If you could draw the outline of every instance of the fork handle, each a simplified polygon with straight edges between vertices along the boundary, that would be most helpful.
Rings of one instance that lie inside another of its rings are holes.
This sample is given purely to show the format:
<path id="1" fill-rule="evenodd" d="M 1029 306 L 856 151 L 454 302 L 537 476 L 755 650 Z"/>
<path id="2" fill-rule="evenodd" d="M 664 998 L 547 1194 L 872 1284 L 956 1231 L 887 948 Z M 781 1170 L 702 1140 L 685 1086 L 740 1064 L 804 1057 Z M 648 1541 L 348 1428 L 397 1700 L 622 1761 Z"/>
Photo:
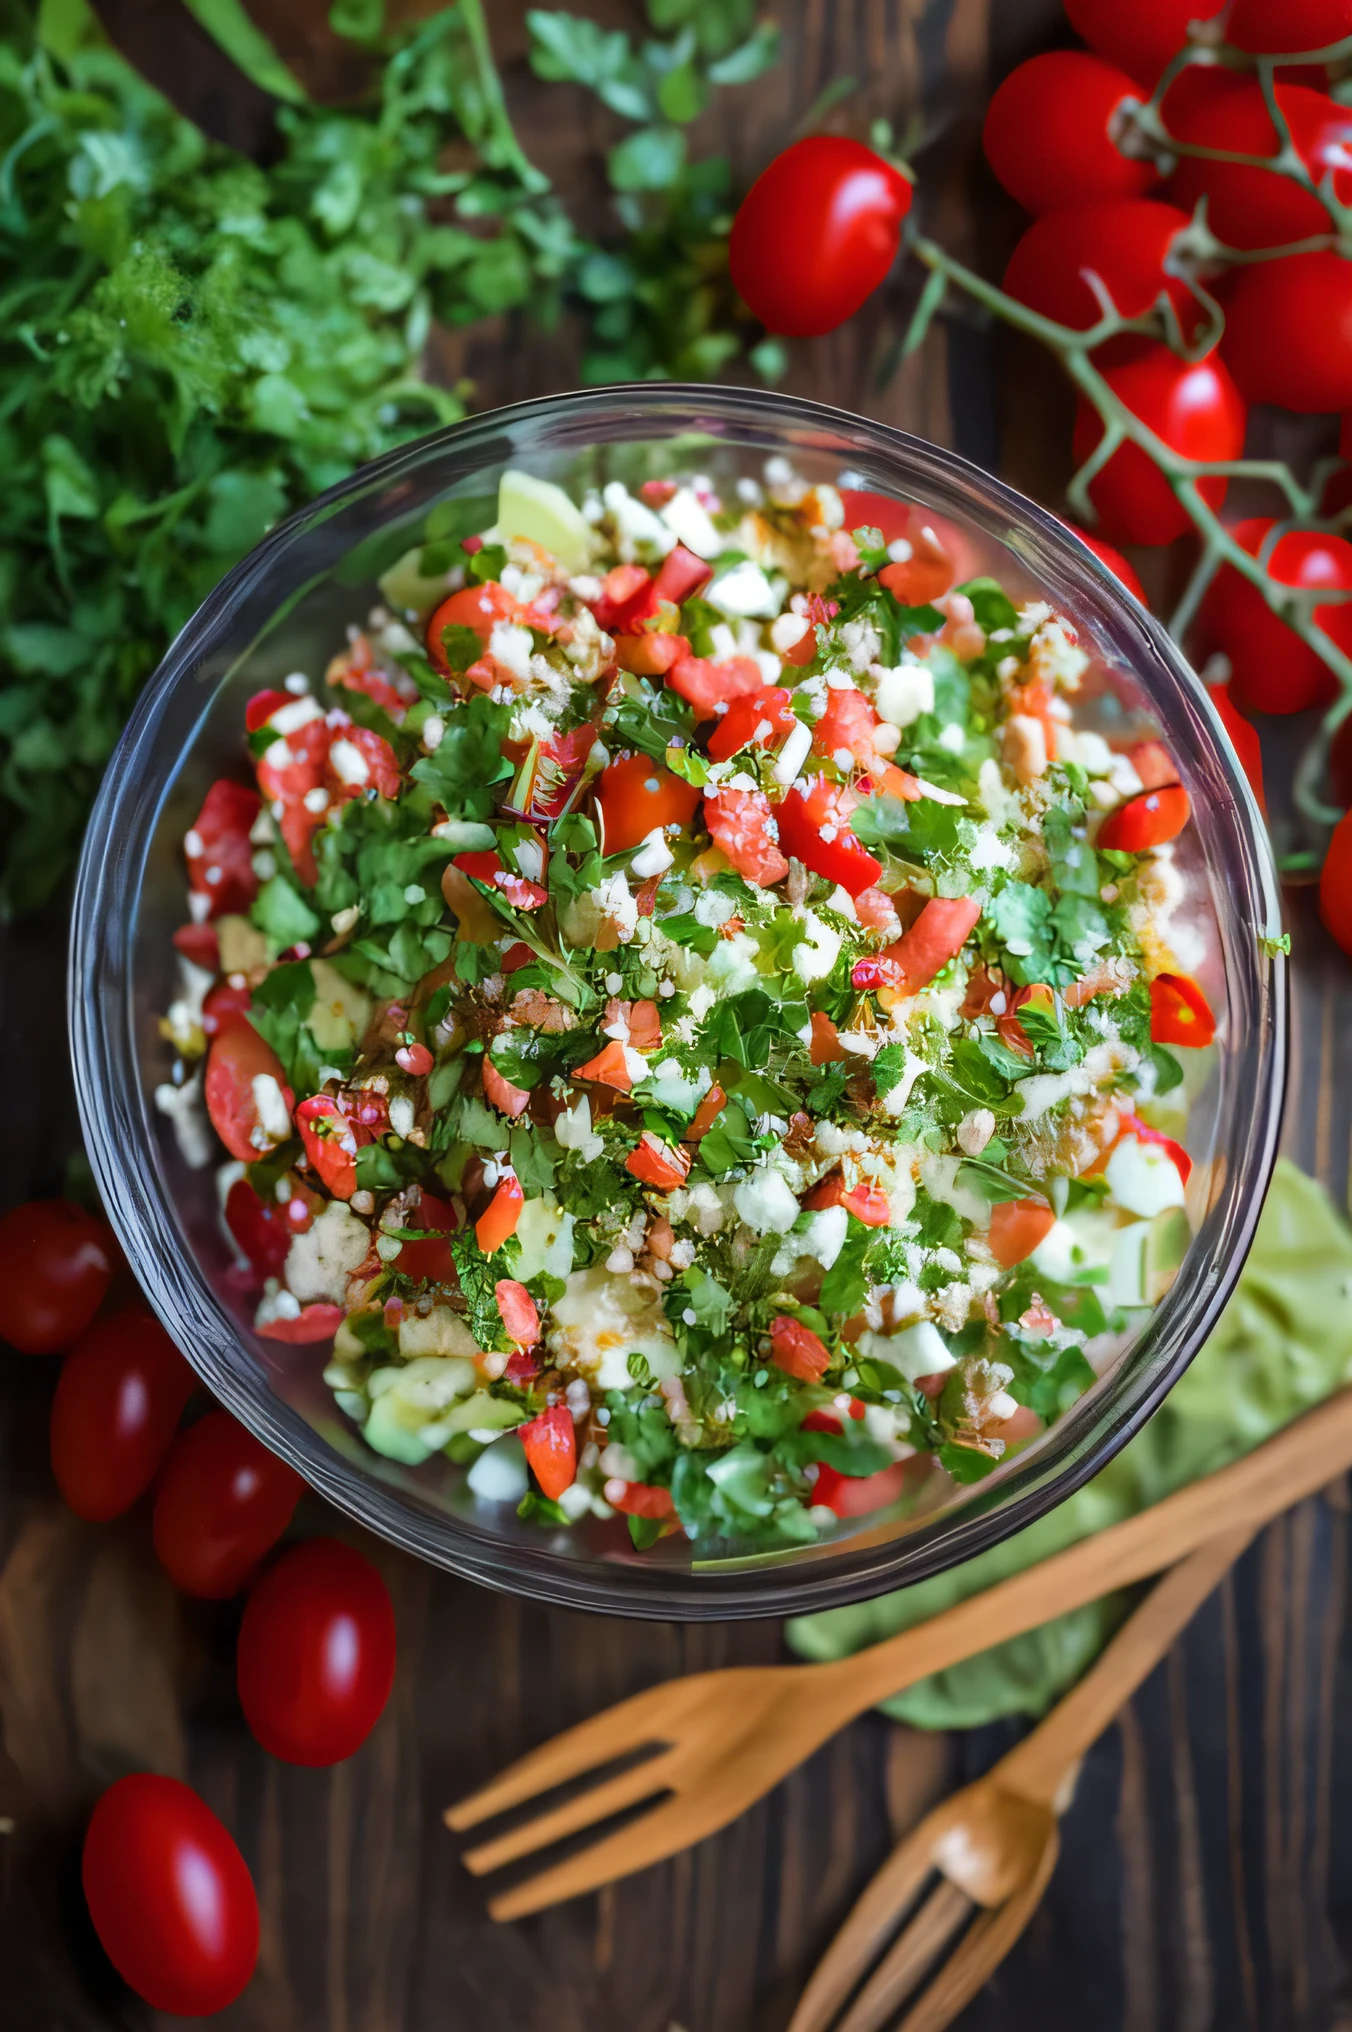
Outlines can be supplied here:
<path id="1" fill-rule="evenodd" d="M 1030 1734 L 1001 1760 L 990 1775 L 1001 1787 L 1053 1807 L 1066 1776 L 1140 1686 L 1256 1534 L 1256 1526 L 1246 1525 L 1204 1544 L 1165 1575 L 1123 1625 L 1087 1673 Z"/>

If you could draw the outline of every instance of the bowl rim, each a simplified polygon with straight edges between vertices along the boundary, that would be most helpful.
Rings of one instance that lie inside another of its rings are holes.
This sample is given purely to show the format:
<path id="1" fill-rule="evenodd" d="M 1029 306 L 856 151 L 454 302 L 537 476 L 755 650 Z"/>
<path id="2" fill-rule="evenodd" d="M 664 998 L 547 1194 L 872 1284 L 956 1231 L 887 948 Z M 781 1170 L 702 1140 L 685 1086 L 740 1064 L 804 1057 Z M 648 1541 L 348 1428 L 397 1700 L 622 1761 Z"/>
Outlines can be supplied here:
<path id="1" fill-rule="evenodd" d="M 549 1604 L 661 1620 L 727 1619 L 811 1613 L 909 1585 L 970 1559 L 1041 1518 L 1105 1466 L 1153 1413 L 1201 1346 L 1228 1298 L 1248 1252 L 1276 1157 L 1287 1067 L 1287 971 L 1281 950 L 1259 953 L 1260 937 L 1280 932 L 1280 901 L 1266 828 L 1203 685 L 1164 630 L 1057 517 L 960 455 L 891 426 L 829 405 L 758 389 L 666 382 L 610 385 L 514 403 L 411 440 L 368 463 L 281 522 L 226 574 L 179 632 L 142 690 L 101 783 L 82 847 L 71 918 L 68 1017 L 76 1095 L 93 1170 L 109 1216 L 149 1302 L 218 1400 L 340 1510 L 405 1550 L 459 1575 Z M 873 462 L 925 467 L 1035 534 L 1086 592 L 1104 599 L 1137 631 L 1177 687 L 1237 812 L 1247 897 L 1256 905 L 1253 944 L 1260 1078 L 1238 1176 L 1223 1187 L 1189 1249 L 1174 1292 L 1188 1281 L 1187 1330 L 1155 1368 L 1149 1358 L 1163 1304 L 1134 1343 L 1144 1354 L 1114 1393 L 1090 1393 L 1051 1428 L 1030 1457 L 1017 1457 L 995 1488 L 977 1483 L 956 1507 L 876 1544 L 858 1535 L 807 1560 L 796 1549 L 703 1569 L 578 1560 L 524 1549 L 358 1470 L 256 1373 L 246 1378 L 213 1344 L 213 1328 L 242 1346 L 234 1323 L 178 1241 L 164 1185 L 154 1166 L 136 1161 L 146 1105 L 135 1061 L 131 957 L 146 857 L 162 805 L 192 742 L 167 766 L 156 755 L 156 736 L 177 688 L 193 679 L 233 610 L 308 530 L 448 448 L 510 443 L 512 430 L 560 416 L 601 416 L 651 425 L 678 417 L 686 431 L 704 421 L 770 430 L 822 428 Z"/>

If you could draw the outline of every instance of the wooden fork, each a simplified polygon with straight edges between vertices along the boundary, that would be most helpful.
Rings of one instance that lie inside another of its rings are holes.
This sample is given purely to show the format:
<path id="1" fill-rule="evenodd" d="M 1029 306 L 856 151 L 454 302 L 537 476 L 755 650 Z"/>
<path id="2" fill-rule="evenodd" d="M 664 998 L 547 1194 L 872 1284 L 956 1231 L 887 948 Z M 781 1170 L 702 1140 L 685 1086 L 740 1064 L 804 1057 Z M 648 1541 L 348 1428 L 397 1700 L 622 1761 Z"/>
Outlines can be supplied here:
<path id="1" fill-rule="evenodd" d="M 788 2032 L 873 2032 L 890 2022 L 961 1928 L 972 1922 L 950 1958 L 898 2026 L 898 2032 L 940 2032 L 976 1993 L 1018 1939 L 1042 1896 L 1059 1854 L 1057 1820 L 1068 1805 L 1081 1758 L 1171 1645 L 1255 1534 L 1248 1525 L 1204 1544 L 1163 1577 L 1072 1691 L 989 1772 L 939 1805 L 903 1841 L 866 1888 L 814 1973 L 796 2010 Z M 903 1918 L 904 1926 L 877 1968 L 859 1985 Z M 937 1872 L 937 1884 L 911 1913 L 910 1909 L 929 1878 Z M 857 1988 L 859 1992 L 841 2018 L 835 2014 Z"/>
<path id="2" fill-rule="evenodd" d="M 905 1686 L 1116 1589 L 1149 1578 L 1223 1532 L 1257 1528 L 1352 1465 L 1352 1389 L 1344 1389 L 1243 1459 L 867 1651 L 822 1665 L 736 1668 L 687 1676 L 638 1694 L 535 1749 L 444 1815 L 452 1830 L 468 1829 L 644 1750 L 654 1753 L 615 1776 L 601 1775 L 565 1803 L 543 1803 L 533 1817 L 467 1852 L 463 1861 L 477 1875 L 517 1861 L 643 1803 L 654 1802 L 647 1813 L 617 1831 L 595 1833 L 587 1846 L 491 1899 L 488 1910 L 499 1921 L 521 1916 L 627 1875 L 679 1852 L 736 1818 L 845 1723 Z"/>

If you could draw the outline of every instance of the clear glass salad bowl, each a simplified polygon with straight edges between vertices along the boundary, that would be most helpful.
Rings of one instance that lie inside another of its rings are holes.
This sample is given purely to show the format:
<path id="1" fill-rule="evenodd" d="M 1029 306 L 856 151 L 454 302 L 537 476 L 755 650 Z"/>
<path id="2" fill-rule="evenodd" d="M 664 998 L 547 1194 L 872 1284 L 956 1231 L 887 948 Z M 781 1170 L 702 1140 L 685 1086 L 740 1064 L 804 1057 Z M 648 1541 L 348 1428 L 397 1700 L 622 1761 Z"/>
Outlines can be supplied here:
<path id="1" fill-rule="evenodd" d="M 339 1508 L 411 1552 L 481 1582 L 562 1604 L 651 1617 L 712 1618 L 810 1612 L 911 1582 L 965 1559 L 1045 1513 L 1099 1469 L 1150 1415 L 1196 1352 L 1228 1296 L 1250 1240 L 1274 1158 L 1284 1070 L 1284 962 L 1263 942 L 1280 928 L 1275 878 L 1262 820 L 1204 690 L 1158 625 L 1052 515 L 947 451 L 847 413 L 769 393 L 671 384 L 589 391 L 517 405 L 415 442 L 370 465 L 274 530 L 208 597 L 147 685 L 105 778 L 84 845 L 73 919 L 69 1022 L 82 1122 L 99 1185 L 132 1267 L 167 1328 L 217 1398 Z M 736 1561 L 698 1564 L 681 1536 L 636 1553 L 620 1518 L 564 1533 L 519 1520 L 512 1507 L 479 1504 L 444 1456 L 410 1468 L 371 1452 L 321 1380 L 327 1350 L 257 1338 L 232 1293 L 213 1167 L 191 1168 L 153 1097 L 169 1063 L 156 1020 L 177 994 L 172 932 L 184 919 L 183 835 L 215 777 L 242 773 L 243 701 L 296 668 L 319 670 L 376 599 L 375 579 L 417 542 L 490 525 L 501 471 L 516 466 L 576 489 L 603 481 L 699 470 L 725 488 L 779 453 L 804 476 L 920 502 L 962 535 L 970 554 L 963 577 L 989 571 L 1016 597 L 1045 597 L 1072 617 L 1094 658 L 1081 717 L 1110 738 L 1157 736 L 1169 743 L 1196 814 L 1179 855 L 1207 953 L 1200 974 L 1221 1025 L 1189 1114 L 1191 1243 L 1155 1310 L 1091 1389 L 1032 1446 L 922 1515 L 865 1517 L 818 1544 Z"/>

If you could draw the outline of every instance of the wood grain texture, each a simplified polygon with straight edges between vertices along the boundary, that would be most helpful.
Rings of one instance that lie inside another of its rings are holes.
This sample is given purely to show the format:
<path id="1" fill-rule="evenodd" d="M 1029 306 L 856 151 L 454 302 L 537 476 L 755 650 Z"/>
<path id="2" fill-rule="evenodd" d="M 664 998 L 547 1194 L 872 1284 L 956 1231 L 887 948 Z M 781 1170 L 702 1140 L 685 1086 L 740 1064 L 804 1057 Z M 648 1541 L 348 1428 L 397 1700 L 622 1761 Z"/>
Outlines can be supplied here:
<path id="1" fill-rule="evenodd" d="M 247 1736 L 233 1696 L 235 1608 L 178 1601 L 156 1571 L 142 1516 L 96 1530 L 66 1516 L 49 1483 L 45 1431 L 52 1367 L 0 1352 L 0 2027 L 3 2032 L 131 2032 L 153 2022 L 102 1961 L 78 1899 L 78 1843 L 90 1801 L 120 1769 L 182 1770 L 237 1833 L 256 1878 L 264 1917 L 259 1975 L 217 2025 L 232 2032 L 783 2032 L 805 1975 L 887 1848 L 949 1787 L 985 1771 L 1018 1734 L 1013 1725 L 933 1738 L 867 1716 L 835 1739 L 743 1819 L 688 1855 L 593 1897 L 508 1928 L 492 1927 L 439 1811 L 531 1745 L 619 1698 L 676 1673 L 782 1655 L 776 1625 L 681 1628 L 553 1613 L 473 1589 L 364 1540 L 388 1577 L 399 1618 L 400 1669 L 389 1711 L 357 1758 L 329 1773 L 270 1762 Z M 960 2022 L 967 2032 L 1352 2032 L 1352 1729 L 1343 1724 L 1349 1693 L 1347 1500 L 1340 1488 L 1270 1528 L 1084 1765 L 1050 1893 L 1021 1944 Z M 973 146 L 988 83 L 1064 29 L 1057 0 L 783 0 L 784 60 L 778 72 L 707 119 L 699 138 L 728 150 L 740 181 L 789 138 L 820 90 L 841 72 L 861 81 L 833 122 L 859 132 L 876 114 L 919 127 L 929 225 L 987 272 L 998 272 L 1019 227 Z M 1067 473 L 1069 403 L 1054 370 L 955 313 L 883 389 L 875 378 L 912 297 L 901 281 L 846 331 L 793 353 L 789 389 L 866 411 L 956 446 L 1053 503 Z M 7 1108 L 8 1188 L 54 1190 L 77 1129 L 59 1030 L 65 931 L 58 913 L 5 933 L 0 958 L 0 1033 L 22 1077 Z M 1352 1050 L 1347 965 L 1318 930 L 1308 890 L 1289 897 L 1298 959 L 1287 1152 L 1345 1199 L 1352 1134 Z M 497 0 L 489 12 L 523 130 L 536 157 L 600 223 L 606 204 L 598 159 L 616 131 L 592 100 L 539 86 L 525 67 L 522 0 Z M 439 372 L 474 377 L 483 404 L 573 385 L 578 334 L 542 338 L 507 320 L 438 349 Z M 323 80 L 318 6 L 291 9 L 298 55 Z M 306 1499 L 302 1528 L 335 1528 L 318 1499 Z M 632 22 L 624 0 L 578 10 Z"/>

